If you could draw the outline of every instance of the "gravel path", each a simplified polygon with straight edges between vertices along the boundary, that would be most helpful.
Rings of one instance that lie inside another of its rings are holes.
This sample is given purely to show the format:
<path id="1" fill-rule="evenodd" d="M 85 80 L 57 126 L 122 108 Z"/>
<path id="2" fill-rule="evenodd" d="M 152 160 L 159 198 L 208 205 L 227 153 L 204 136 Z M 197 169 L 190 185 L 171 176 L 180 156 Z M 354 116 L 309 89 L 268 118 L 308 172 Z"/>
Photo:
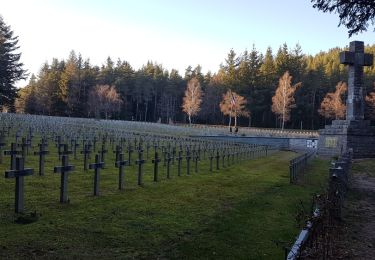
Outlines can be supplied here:
<path id="1" fill-rule="evenodd" d="M 356 170 L 353 173 L 352 186 L 345 205 L 343 220 L 340 226 L 341 228 L 337 235 L 336 247 L 334 251 L 335 259 L 375 259 L 375 168 L 361 167 L 361 162 L 357 162 Z"/>

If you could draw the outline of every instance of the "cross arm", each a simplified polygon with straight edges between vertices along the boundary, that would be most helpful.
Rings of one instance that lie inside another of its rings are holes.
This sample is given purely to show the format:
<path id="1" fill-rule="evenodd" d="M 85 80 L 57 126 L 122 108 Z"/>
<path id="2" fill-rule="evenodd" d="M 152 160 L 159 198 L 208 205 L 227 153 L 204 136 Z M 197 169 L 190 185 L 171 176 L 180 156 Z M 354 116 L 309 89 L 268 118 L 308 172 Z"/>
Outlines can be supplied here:
<path id="1" fill-rule="evenodd" d="M 45 155 L 49 154 L 49 151 L 42 151 L 38 152 L 34 152 L 34 155 Z"/>
<path id="2" fill-rule="evenodd" d="M 154 162 L 159 163 L 161 160 L 159 158 L 156 158 L 152 160 L 152 163 L 156 163 Z"/>
<path id="3" fill-rule="evenodd" d="M 354 64 L 355 62 L 355 56 L 353 52 L 345 51 L 341 52 L 340 52 L 339 58 L 340 56 L 340 63 L 343 64 L 347 65 Z"/>
<path id="4" fill-rule="evenodd" d="M 364 66 L 372 66 L 373 64 L 373 58 L 374 60 L 373 54 L 365 54 L 364 57 Z"/>
<path id="5" fill-rule="evenodd" d="M 124 161 L 119 161 L 115 162 L 115 167 L 126 166 L 128 165 L 128 161 L 126 160 Z"/>
<path id="6" fill-rule="evenodd" d="M 20 170 L 13 170 L 5 171 L 5 178 L 12 178 L 24 176 L 28 176 L 33 175 L 33 169 L 27 168 L 28 169 Z"/>
<path id="7" fill-rule="evenodd" d="M 141 160 L 136 160 L 137 165 L 138 164 L 142 164 L 146 162 L 147 161 L 143 159 Z"/>
<path id="8" fill-rule="evenodd" d="M 54 173 L 58 173 L 67 172 L 74 171 L 75 167 L 76 166 L 70 165 L 66 165 L 68 166 L 58 166 L 54 167 Z"/>
<path id="9" fill-rule="evenodd" d="M 4 155 L 11 155 L 20 154 L 21 152 L 20 151 L 12 150 L 6 150 L 5 152 L 4 150 Z"/>
<path id="10" fill-rule="evenodd" d="M 89 169 L 95 169 L 99 168 L 103 169 L 104 167 L 104 162 L 99 162 L 101 163 L 97 163 L 89 164 Z"/>

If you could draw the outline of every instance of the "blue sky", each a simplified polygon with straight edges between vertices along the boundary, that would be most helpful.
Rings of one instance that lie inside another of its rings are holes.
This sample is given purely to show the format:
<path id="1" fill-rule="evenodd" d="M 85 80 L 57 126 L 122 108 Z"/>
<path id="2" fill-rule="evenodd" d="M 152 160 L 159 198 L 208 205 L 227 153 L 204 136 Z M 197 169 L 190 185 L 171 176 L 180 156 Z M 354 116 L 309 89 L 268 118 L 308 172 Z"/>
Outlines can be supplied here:
<path id="1" fill-rule="evenodd" d="M 101 0 L 0 0 L 0 13 L 18 36 L 25 68 L 36 74 L 45 61 L 50 62 L 53 57 L 61 59 L 67 58 L 71 50 L 81 53 L 84 58 L 89 58 L 94 65 L 101 65 L 109 55 L 115 60 L 119 58 L 129 61 L 131 65 L 137 69 L 149 60 L 161 63 L 166 69 L 177 68 L 182 75 L 187 66 L 200 64 L 203 68 L 203 72 L 211 71 L 216 72 L 231 48 L 240 53 L 247 49 L 251 49 L 253 44 L 259 50 L 264 53 L 267 47 L 271 46 L 275 54 L 280 45 L 285 42 L 292 48 L 297 42 L 301 45 L 304 53 L 311 54 L 337 46 L 344 47 L 352 40 L 361 40 L 368 44 L 375 44 L 375 35 L 371 27 L 368 32 L 348 38 L 346 28 L 337 26 L 339 22 L 337 14 L 325 14 L 312 8 L 311 0 L 226 0 L 179 0 Z"/>

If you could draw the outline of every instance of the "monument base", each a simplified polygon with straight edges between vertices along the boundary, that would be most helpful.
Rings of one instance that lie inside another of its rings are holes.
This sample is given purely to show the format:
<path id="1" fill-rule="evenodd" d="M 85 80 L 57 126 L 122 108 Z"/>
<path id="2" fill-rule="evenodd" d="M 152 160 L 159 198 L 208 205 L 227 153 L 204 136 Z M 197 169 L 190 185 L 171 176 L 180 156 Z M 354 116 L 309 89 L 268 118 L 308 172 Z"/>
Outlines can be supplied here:
<path id="1" fill-rule="evenodd" d="M 324 129 L 319 130 L 318 155 L 329 157 L 339 156 L 350 148 L 353 148 L 353 158 L 375 158 L 375 127 L 370 126 L 370 121 L 366 120 L 334 120 L 331 125 L 326 125 Z"/>

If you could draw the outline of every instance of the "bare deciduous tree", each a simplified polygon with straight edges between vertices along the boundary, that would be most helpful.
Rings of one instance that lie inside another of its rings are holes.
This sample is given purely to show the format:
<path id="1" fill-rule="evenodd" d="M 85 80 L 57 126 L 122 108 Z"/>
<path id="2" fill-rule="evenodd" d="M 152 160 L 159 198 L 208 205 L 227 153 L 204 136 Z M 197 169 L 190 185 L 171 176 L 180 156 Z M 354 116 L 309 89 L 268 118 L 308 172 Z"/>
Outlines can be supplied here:
<path id="1" fill-rule="evenodd" d="M 284 129 L 285 122 L 290 121 L 290 114 L 291 108 L 295 107 L 295 103 L 294 94 L 297 88 L 301 86 L 301 82 L 294 85 L 291 85 L 292 77 L 287 70 L 279 80 L 279 84 L 274 96 L 272 98 L 272 112 L 274 112 L 282 122 L 282 129 Z"/>
<path id="2" fill-rule="evenodd" d="M 103 113 L 106 119 L 115 112 L 120 111 L 121 105 L 123 101 L 121 100 L 120 96 L 116 90 L 114 86 L 104 85 L 96 85 L 89 95 L 89 111 L 93 113 L 97 118 Z"/>
<path id="3" fill-rule="evenodd" d="M 345 118 L 346 109 L 346 105 L 344 104 L 342 100 L 342 96 L 347 90 L 347 84 L 344 82 L 340 81 L 336 86 L 336 88 L 335 92 L 327 93 L 322 102 L 319 110 L 319 114 L 326 118 L 335 119 L 340 119 Z"/>
<path id="4" fill-rule="evenodd" d="M 229 116 L 229 128 L 231 125 L 231 118 L 234 117 L 235 121 L 235 122 L 234 126 L 237 127 L 237 118 L 240 116 L 250 117 L 250 113 L 246 108 L 247 101 L 245 98 L 230 90 L 228 90 L 223 96 L 222 100 L 220 103 L 220 109 L 223 114 Z"/>
<path id="5" fill-rule="evenodd" d="M 199 112 L 201 103 L 202 101 L 202 92 L 200 84 L 197 78 L 195 78 L 195 77 L 188 81 L 187 88 L 185 91 L 185 95 L 183 99 L 183 103 L 182 107 L 184 112 L 188 115 L 189 120 L 189 124 L 191 124 L 191 117 L 195 115 Z"/>

